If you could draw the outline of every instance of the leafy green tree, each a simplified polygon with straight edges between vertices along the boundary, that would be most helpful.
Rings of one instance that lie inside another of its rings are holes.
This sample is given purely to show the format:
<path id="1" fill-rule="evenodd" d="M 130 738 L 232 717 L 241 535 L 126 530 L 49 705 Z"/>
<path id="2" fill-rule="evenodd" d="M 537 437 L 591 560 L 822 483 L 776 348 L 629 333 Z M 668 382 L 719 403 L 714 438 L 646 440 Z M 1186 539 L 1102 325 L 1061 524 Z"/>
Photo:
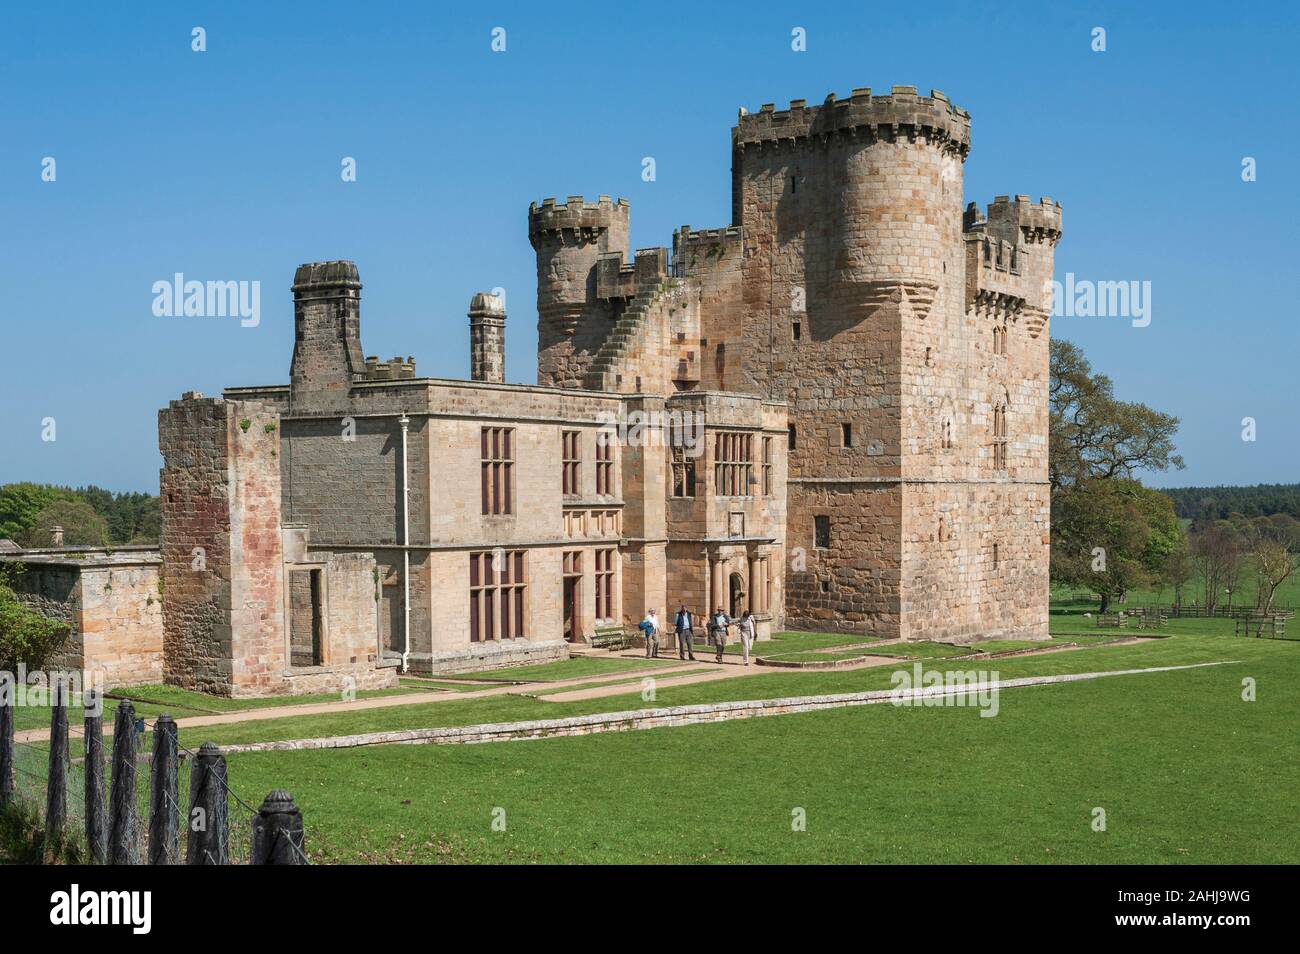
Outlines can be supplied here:
<path id="1" fill-rule="evenodd" d="M 1107 612 L 1112 602 L 1137 587 L 1160 579 L 1171 556 L 1183 545 L 1183 533 L 1169 497 L 1128 478 L 1088 479 L 1059 489 L 1053 499 L 1051 571 L 1053 579 L 1064 584 L 1087 587 L 1099 597 L 1101 613 Z"/>
<path id="2" fill-rule="evenodd" d="M 1182 458 L 1176 454 L 1173 439 L 1180 423 L 1177 417 L 1156 411 L 1141 403 L 1120 401 L 1114 397 L 1112 379 L 1094 371 L 1080 348 L 1068 341 L 1053 338 L 1050 345 L 1049 401 L 1049 479 L 1053 492 L 1092 479 L 1131 478 L 1141 470 L 1163 471 L 1184 466 Z"/>
<path id="3" fill-rule="evenodd" d="M 102 546 L 110 543 L 107 523 L 85 500 L 55 500 L 40 511 L 32 528 L 26 531 L 19 541 L 25 547 L 50 547 L 50 528 L 60 526 L 64 529 L 63 545 L 83 545 Z"/>
<path id="4" fill-rule="evenodd" d="M 30 669 L 44 669 L 49 659 L 64 647 L 71 628 L 65 623 L 49 619 L 24 605 L 9 583 L 14 571 L 7 567 L 0 575 L 0 671 L 15 672 L 20 662 Z"/>
<path id="5" fill-rule="evenodd" d="M 33 528 L 41 511 L 57 500 L 76 500 L 78 495 L 71 489 L 27 482 L 20 482 L 0 486 L 0 536 L 17 540 Z"/>

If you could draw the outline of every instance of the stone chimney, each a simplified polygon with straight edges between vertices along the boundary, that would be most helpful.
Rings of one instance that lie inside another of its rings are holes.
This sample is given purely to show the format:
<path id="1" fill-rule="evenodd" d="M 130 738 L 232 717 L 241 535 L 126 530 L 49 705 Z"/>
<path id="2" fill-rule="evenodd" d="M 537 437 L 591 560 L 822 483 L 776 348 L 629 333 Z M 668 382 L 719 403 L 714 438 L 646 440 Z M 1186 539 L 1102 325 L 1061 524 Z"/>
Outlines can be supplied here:
<path id="1" fill-rule="evenodd" d="M 480 292 L 473 296 L 469 309 L 471 352 L 471 380 L 499 383 L 504 383 L 504 365 L 505 307 L 501 297 L 487 292 Z"/>
<path id="2" fill-rule="evenodd" d="M 51 535 L 51 547 L 62 547 L 64 543 L 64 528 L 60 526 L 53 526 L 50 531 Z"/>
<path id="3" fill-rule="evenodd" d="M 361 283 L 356 265 L 348 260 L 303 264 L 297 269 L 292 288 L 294 299 L 295 340 L 291 369 L 291 398 L 294 411 L 331 413 L 345 411 L 349 405 L 349 392 L 353 383 L 364 378 L 365 367 L 359 332 Z"/>

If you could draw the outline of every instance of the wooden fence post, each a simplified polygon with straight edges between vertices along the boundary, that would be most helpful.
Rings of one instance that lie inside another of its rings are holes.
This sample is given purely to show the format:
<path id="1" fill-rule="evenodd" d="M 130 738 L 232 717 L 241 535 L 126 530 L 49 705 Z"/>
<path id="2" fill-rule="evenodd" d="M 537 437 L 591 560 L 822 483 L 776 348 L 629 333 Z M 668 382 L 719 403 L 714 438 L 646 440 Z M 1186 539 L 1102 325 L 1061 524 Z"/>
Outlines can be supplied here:
<path id="1" fill-rule="evenodd" d="M 13 674 L 0 672 L 0 808 L 6 807 L 13 802 L 15 789 L 15 756 L 14 719 L 17 685 Z"/>
<path id="2" fill-rule="evenodd" d="M 194 760 L 191 771 L 190 805 L 187 826 L 187 865 L 229 865 L 228 801 L 226 787 L 227 769 L 226 760 L 215 743 L 204 742 Z"/>
<path id="3" fill-rule="evenodd" d="M 149 863 L 153 865 L 179 865 L 179 849 L 178 752 L 177 727 L 171 715 L 164 714 L 159 716 L 154 725 L 150 802 L 149 833 Z"/>
<path id="4" fill-rule="evenodd" d="M 296 865 L 305 863 L 303 820 L 291 794 L 284 790 L 273 790 L 265 799 L 253 821 L 251 864 L 265 865 Z"/>
<path id="5" fill-rule="evenodd" d="M 96 864 L 104 864 L 107 859 L 107 842 L 103 739 L 103 691 L 91 690 L 83 693 L 85 761 L 85 831 L 90 860 Z"/>
<path id="6" fill-rule="evenodd" d="M 137 786 L 135 773 L 136 749 L 135 714 L 130 701 L 122 701 L 116 711 L 113 743 L 108 845 L 108 863 L 114 865 L 133 865 L 138 863 L 136 839 L 137 815 Z"/>
<path id="7" fill-rule="evenodd" d="M 68 721 L 66 685 L 59 680 L 53 688 L 46 799 L 45 832 L 46 845 L 52 845 L 62 833 L 66 823 L 68 744 Z"/>

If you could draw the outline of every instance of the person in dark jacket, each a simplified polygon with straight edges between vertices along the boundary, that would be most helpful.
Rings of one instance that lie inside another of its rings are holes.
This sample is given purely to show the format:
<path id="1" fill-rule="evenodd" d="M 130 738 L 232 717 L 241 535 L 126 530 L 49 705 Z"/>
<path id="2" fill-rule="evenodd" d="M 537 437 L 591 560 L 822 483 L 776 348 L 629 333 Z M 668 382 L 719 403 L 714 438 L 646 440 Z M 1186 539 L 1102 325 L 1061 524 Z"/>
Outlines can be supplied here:
<path id="1" fill-rule="evenodd" d="M 693 653 L 693 616 L 683 603 L 680 608 L 675 620 L 675 629 L 679 659 L 695 661 Z"/>

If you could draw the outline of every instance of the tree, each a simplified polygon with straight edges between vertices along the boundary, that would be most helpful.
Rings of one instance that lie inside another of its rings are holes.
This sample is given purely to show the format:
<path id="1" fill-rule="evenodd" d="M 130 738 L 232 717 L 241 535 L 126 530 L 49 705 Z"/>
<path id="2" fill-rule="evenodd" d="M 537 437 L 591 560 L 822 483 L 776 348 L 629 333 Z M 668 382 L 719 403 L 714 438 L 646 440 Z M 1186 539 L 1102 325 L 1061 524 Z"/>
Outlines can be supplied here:
<path id="1" fill-rule="evenodd" d="M 1228 521 L 1220 520 L 1193 534 L 1190 541 L 1193 560 L 1202 578 L 1204 605 L 1207 613 L 1212 615 L 1218 605 L 1219 595 L 1227 587 L 1235 588 L 1235 584 L 1240 574 L 1243 552 L 1241 537 L 1236 528 Z"/>
<path id="2" fill-rule="evenodd" d="M 1182 530 L 1169 497 L 1128 478 L 1090 479 L 1061 488 L 1053 498 L 1051 570 L 1054 581 L 1087 587 L 1099 596 L 1101 613 L 1107 612 L 1112 601 L 1133 588 L 1158 578 L 1183 542 Z"/>
<path id="3" fill-rule="evenodd" d="M 1296 569 L 1297 556 L 1300 552 L 1300 521 L 1280 513 L 1270 517 L 1260 517 L 1250 522 L 1245 532 L 1246 545 L 1254 559 L 1257 586 L 1256 609 L 1262 614 L 1270 613 L 1278 589 Z"/>
<path id="4" fill-rule="evenodd" d="M 55 500 L 39 512 L 31 529 L 25 532 L 19 542 L 26 547 L 47 547 L 51 545 L 50 529 L 58 525 L 64 529 L 63 545 L 81 545 L 104 546 L 110 542 L 107 522 L 88 503 L 81 500 Z"/>
<path id="5" fill-rule="evenodd" d="M 35 526 L 39 513 L 56 500 L 73 500 L 78 498 L 72 489 L 26 482 L 7 484 L 0 488 L 0 536 L 17 540 L 25 535 Z"/>
<path id="6" fill-rule="evenodd" d="M 1118 401 L 1114 396 L 1111 378 L 1093 371 L 1081 349 L 1064 339 L 1052 339 L 1050 349 L 1049 402 L 1049 480 L 1053 492 L 1092 479 L 1131 478 L 1140 470 L 1165 471 L 1171 467 L 1183 469 L 1183 459 L 1175 453 L 1173 439 L 1179 425 L 1179 418 L 1158 412 L 1141 403 Z"/>
<path id="7" fill-rule="evenodd" d="M 1165 562 L 1163 580 L 1174 589 L 1174 605 L 1181 608 L 1183 591 L 1188 581 L 1195 576 L 1196 568 L 1185 536 L 1180 541 L 1176 548 L 1170 552 Z"/>
<path id="8" fill-rule="evenodd" d="M 68 624 L 50 619 L 27 607 L 10 586 L 10 572 L 0 574 L 0 671 L 14 673 L 22 663 L 29 669 L 44 669 L 52 656 L 62 649 L 70 631 Z"/>

